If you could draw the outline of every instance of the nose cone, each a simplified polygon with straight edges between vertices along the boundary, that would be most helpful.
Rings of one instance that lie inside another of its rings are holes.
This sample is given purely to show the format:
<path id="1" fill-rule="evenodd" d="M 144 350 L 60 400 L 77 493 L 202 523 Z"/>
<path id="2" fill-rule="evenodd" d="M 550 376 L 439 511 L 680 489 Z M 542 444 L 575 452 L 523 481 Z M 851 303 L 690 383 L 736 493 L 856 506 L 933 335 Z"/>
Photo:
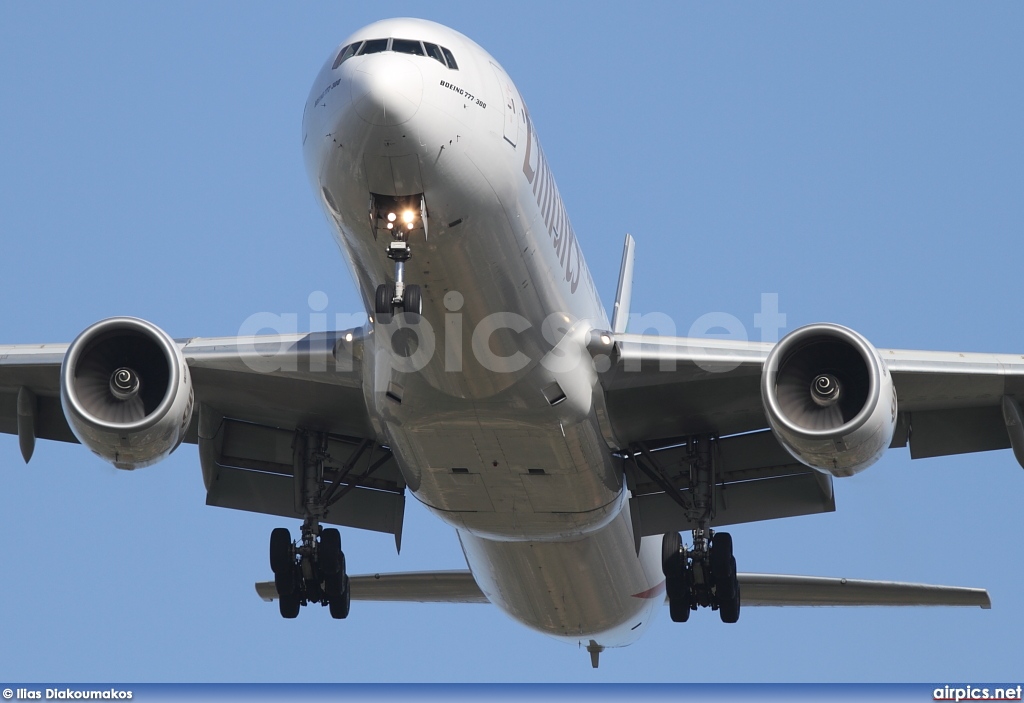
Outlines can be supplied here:
<path id="1" fill-rule="evenodd" d="M 386 126 L 400 125 L 412 118 L 418 110 L 423 97 L 423 79 L 419 68 L 411 61 L 403 57 L 391 54 L 370 56 L 355 69 L 351 83 L 352 105 L 359 116 L 371 125 Z"/>

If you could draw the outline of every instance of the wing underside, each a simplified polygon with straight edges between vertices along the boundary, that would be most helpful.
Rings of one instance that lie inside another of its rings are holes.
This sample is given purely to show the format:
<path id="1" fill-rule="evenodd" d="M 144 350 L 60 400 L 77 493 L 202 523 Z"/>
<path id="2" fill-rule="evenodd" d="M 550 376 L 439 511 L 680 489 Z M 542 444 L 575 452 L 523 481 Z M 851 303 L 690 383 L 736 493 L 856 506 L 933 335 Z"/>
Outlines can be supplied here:
<path id="1" fill-rule="evenodd" d="M 405 483 L 388 446 L 377 441 L 368 415 L 362 385 L 363 329 L 336 332 L 177 340 L 192 378 L 197 406 L 183 441 L 197 445 L 209 505 L 303 519 L 303 504 L 296 492 L 295 450 L 297 433 L 315 436 L 318 450 L 324 455 L 323 482 L 330 501 L 322 522 L 393 534 L 400 547 L 405 501 Z M 62 411 L 60 396 L 60 370 L 68 344 L 0 345 L 0 432 L 18 435 L 24 459 L 30 459 L 36 438 L 77 442 Z"/>
<path id="2" fill-rule="evenodd" d="M 835 507 L 832 479 L 797 462 L 780 444 L 768 426 L 760 390 L 762 368 L 773 345 L 765 343 L 608 333 L 590 351 L 608 367 L 602 374 L 606 436 L 621 454 L 631 494 L 631 514 L 638 537 L 694 529 L 689 466 L 702 438 L 713 438 L 717 452 L 712 527 L 832 511 Z M 891 374 L 899 405 L 892 448 L 908 447 L 913 458 L 1012 448 L 1024 466 L 1024 415 L 1019 407 L 1024 398 L 1024 356 L 878 349 L 878 353 Z"/>

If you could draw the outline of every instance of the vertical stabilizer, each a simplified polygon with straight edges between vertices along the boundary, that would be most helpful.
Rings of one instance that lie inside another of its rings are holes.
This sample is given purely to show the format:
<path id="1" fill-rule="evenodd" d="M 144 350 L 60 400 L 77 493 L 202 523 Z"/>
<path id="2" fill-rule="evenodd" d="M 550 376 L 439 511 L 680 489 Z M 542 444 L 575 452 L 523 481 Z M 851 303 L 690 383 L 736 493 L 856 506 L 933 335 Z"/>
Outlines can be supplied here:
<path id="1" fill-rule="evenodd" d="M 627 234 L 625 240 L 617 291 L 614 306 L 612 326 L 613 333 L 621 333 L 625 332 L 629 317 L 632 285 L 635 242 L 632 236 Z"/>

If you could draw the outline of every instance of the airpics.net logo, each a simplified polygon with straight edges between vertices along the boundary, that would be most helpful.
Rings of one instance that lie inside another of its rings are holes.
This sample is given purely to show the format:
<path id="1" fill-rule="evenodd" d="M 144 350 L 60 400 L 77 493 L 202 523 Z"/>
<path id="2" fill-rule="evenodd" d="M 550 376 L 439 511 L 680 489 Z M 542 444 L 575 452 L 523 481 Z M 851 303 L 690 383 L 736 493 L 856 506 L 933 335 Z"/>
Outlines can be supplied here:
<path id="1" fill-rule="evenodd" d="M 951 701 L 955 702 L 966 701 L 1018 701 L 1022 700 L 1023 685 L 996 687 L 985 687 L 968 685 L 958 687 L 948 686 L 933 689 L 933 701 Z"/>
<path id="2" fill-rule="evenodd" d="M 388 355 L 396 372 L 416 373 L 436 360 L 443 360 L 443 371 L 455 373 L 465 371 L 467 354 L 486 370 L 495 373 L 517 373 L 537 362 L 553 373 L 566 373 L 582 362 L 593 363 L 596 372 L 605 373 L 613 365 L 611 337 L 565 312 L 550 313 L 538 327 L 521 313 L 506 311 L 487 314 L 471 325 L 467 324 L 466 299 L 458 290 L 445 294 L 443 319 L 434 320 L 397 311 L 387 322 L 369 319 L 378 344 L 392 352 Z M 265 373 L 300 371 L 299 356 L 308 358 L 308 372 L 346 372 L 355 369 L 355 347 L 351 344 L 357 331 L 369 321 L 365 313 L 340 312 L 328 314 L 328 294 L 316 290 L 308 295 L 309 312 L 257 312 L 245 318 L 238 330 L 238 350 L 247 366 L 253 371 Z M 787 315 L 779 311 L 778 293 L 761 293 L 759 310 L 752 314 L 753 334 L 739 317 L 727 312 L 710 312 L 699 316 L 683 331 L 672 317 L 662 312 L 629 314 L 627 334 L 686 339 L 686 347 L 677 349 L 678 354 L 664 354 L 659 360 L 658 371 L 675 371 L 677 356 L 692 356 L 701 369 L 712 374 L 732 371 L 743 362 L 730 353 L 736 345 L 722 350 L 715 343 L 777 342 L 786 326 Z M 547 348 L 518 344 L 521 335 L 534 335 L 539 331 Z M 627 356 L 619 367 L 624 372 L 641 371 L 640 359 Z M 588 334 L 597 335 L 609 350 L 591 349 Z M 336 338 L 330 333 L 349 330 Z"/>

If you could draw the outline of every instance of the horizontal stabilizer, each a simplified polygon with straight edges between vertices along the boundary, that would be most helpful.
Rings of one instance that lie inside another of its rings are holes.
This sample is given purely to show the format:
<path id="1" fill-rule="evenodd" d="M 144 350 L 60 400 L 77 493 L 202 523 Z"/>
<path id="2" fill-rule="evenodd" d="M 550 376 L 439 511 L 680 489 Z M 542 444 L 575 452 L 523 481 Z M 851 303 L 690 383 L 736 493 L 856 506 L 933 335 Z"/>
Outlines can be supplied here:
<path id="1" fill-rule="evenodd" d="M 971 606 L 989 609 L 991 604 L 987 591 L 981 589 L 883 581 L 805 576 L 747 573 L 740 573 L 741 602 L 744 607 L 757 606 Z M 439 603 L 488 603 L 487 599 L 476 583 L 469 570 L 358 575 L 350 577 L 351 599 L 361 601 Z M 274 581 L 256 583 L 256 591 L 264 601 L 271 601 L 277 598 Z"/>
<path id="2" fill-rule="evenodd" d="M 987 591 L 982 589 L 884 581 L 771 574 L 739 573 L 742 607 L 753 606 L 972 606 L 991 609 L 991 602 Z"/>
<path id="3" fill-rule="evenodd" d="M 458 571 L 414 572 L 350 576 L 351 600 L 363 601 L 442 603 L 489 603 L 468 570 Z M 256 583 L 256 591 L 264 601 L 271 601 L 277 598 L 274 581 Z"/>

